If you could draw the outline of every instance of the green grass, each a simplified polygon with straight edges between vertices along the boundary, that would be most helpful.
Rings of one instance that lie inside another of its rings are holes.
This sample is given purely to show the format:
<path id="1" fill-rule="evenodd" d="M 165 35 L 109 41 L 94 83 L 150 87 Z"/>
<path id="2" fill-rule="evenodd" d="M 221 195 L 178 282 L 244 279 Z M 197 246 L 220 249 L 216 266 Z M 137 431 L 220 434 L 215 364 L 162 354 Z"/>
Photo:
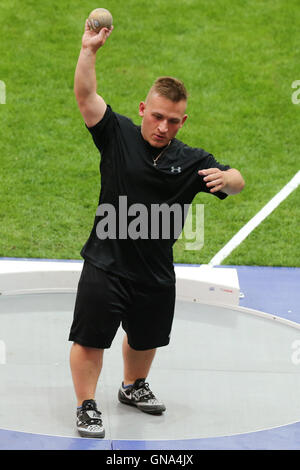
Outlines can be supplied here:
<path id="1" fill-rule="evenodd" d="M 300 105 L 291 104 L 292 82 L 299 79 L 298 55 L 300 11 L 297 0 L 232 0 L 200 1 L 194 0 L 136 1 L 118 2 L 113 0 L 102 6 L 110 9 L 114 17 L 115 29 L 107 44 L 99 53 L 97 68 L 99 91 L 115 110 L 129 116 L 139 124 L 138 105 L 157 76 L 170 74 L 183 79 L 189 91 L 188 119 L 178 137 L 192 146 L 199 146 L 214 154 L 218 160 L 240 169 L 246 181 L 246 187 L 240 195 L 222 200 L 200 193 L 193 202 L 205 204 L 205 244 L 201 251 L 186 251 L 184 240 L 179 240 L 174 247 L 174 261 L 185 263 L 207 263 L 241 227 L 261 209 L 299 170 L 300 135 L 299 130 Z M 98 154 L 79 114 L 73 92 L 73 80 L 85 19 L 93 8 L 100 6 L 85 0 L 78 2 L 24 0 L 21 4 L 15 0 L 2 0 L 0 8 L 0 79 L 6 83 L 6 105 L 0 105 L 0 256 L 80 259 L 79 252 L 90 231 L 98 201 L 100 179 L 98 169 Z M 250 265 L 299 266 L 300 255 L 299 228 L 299 187 L 225 260 L 223 264 Z"/>

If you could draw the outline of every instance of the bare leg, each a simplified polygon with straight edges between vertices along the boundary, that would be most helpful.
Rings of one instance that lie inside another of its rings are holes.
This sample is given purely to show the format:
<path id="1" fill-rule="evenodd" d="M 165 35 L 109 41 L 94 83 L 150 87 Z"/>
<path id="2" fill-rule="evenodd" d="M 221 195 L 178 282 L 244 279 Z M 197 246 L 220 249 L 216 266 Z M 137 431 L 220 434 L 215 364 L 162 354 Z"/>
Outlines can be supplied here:
<path id="1" fill-rule="evenodd" d="M 76 343 L 73 343 L 70 355 L 70 363 L 72 375 L 78 406 L 80 406 L 84 400 L 90 399 L 94 399 L 98 380 L 102 367 L 104 350 L 86 347 L 80 345 Z"/>
<path id="2" fill-rule="evenodd" d="M 122 348 L 124 365 L 124 385 L 133 384 L 137 378 L 146 378 L 148 374 L 157 349 L 151 349 L 143 351 L 138 351 L 131 348 L 128 343 L 127 335 L 125 335 Z"/>

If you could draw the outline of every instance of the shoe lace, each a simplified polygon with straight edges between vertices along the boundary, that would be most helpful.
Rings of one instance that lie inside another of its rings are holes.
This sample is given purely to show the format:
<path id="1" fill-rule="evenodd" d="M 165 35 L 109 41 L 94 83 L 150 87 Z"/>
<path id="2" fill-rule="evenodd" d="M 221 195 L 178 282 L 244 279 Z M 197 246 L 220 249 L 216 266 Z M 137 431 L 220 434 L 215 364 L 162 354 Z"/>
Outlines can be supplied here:
<path id="1" fill-rule="evenodd" d="M 101 415 L 102 415 L 100 411 L 97 410 L 94 406 L 90 405 L 88 405 L 81 411 L 81 415 L 87 425 L 100 425 L 102 424 Z M 93 411 L 94 415 L 95 416 L 91 417 L 86 413 L 88 411 Z M 95 415 L 96 413 L 96 417 Z"/>
<path id="2" fill-rule="evenodd" d="M 155 399 L 155 397 L 152 391 L 150 390 L 149 383 L 145 382 L 144 383 L 134 390 L 133 395 L 138 399 L 142 398 L 151 399 Z"/>

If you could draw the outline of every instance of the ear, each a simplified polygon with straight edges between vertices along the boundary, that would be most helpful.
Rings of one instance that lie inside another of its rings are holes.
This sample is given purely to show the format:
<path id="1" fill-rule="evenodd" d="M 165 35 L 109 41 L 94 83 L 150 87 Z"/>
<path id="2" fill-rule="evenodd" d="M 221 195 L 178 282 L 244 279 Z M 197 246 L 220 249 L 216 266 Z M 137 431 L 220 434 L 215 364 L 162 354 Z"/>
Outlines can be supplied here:
<path id="1" fill-rule="evenodd" d="M 181 123 L 180 128 L 183 126 L 188 116 L 187 114 L 185 115 L 184 115 Z"/>
<path id="2" fill-rule="evenodd" d="M 140 102 L 139 109 L 139 114 L 142 118 L 144 116 L 144 112 L 146 107 L 146 104 L 144 102 Z"/>

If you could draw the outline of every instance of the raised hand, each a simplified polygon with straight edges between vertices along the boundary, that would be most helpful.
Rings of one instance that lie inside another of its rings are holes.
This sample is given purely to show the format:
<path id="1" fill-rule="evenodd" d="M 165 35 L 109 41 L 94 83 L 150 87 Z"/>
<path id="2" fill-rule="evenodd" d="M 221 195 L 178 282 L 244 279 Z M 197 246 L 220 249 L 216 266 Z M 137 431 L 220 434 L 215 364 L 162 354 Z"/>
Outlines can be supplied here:
<path id="1" fill-rule="evenodd" d="M 109 28 L 103 27 L 98 33 L 92 30 L 90 30 L 88 20 L 86 20 L 85 25 L 85 30 L 82 39 L 82 47 L 88 49 L 89 49 L 94 52 L 95 52 L 101 47 L 104 45 L 107 39 L 110 35 L 112 33 L 113 27 Z"/>

